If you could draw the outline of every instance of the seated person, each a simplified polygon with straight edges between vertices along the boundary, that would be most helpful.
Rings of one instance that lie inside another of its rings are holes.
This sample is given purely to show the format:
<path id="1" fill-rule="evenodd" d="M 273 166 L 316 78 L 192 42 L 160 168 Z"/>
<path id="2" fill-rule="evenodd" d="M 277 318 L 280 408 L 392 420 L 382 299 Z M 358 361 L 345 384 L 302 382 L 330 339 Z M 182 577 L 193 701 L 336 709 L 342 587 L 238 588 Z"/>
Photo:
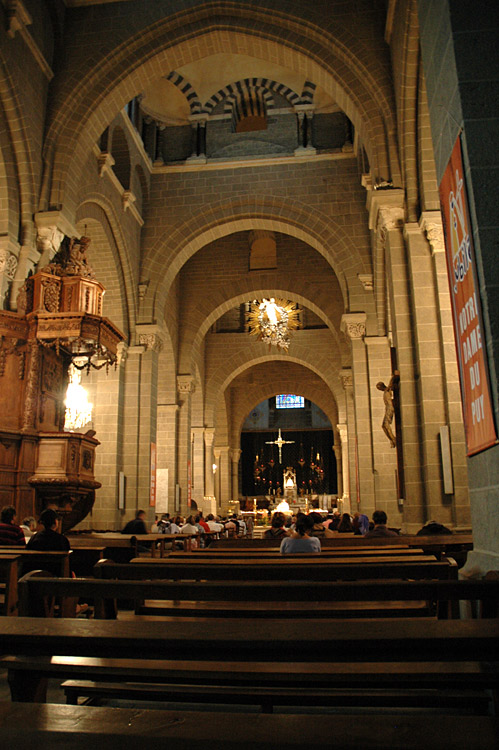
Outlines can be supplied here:
<path id="1" fill-rule="evenodd" d="M 381 510 L 375 510 L 372 517 L 374 524 L 374 528 L 365 534 L 363 538 L 388 537 L 394 537 L 399 536 L 397 532 L 387 528 L 387 514 Z"/>
<path id="2" fill-rule="evenodd" d="M 209 528 L 211 532 L 220 532 L 224 529 L 223 524 L 222 524 L 216 521 L 214 515 L 210 513 L 207 517 L 206 521 Z"/>
<path id="3" fill-rule="evenodd" d="M 349 513 L 343 513 L 341 520 L 337 528 L 338 533 L 354 533 L 354 527 Z"/>
<path id="4" fill-rule="evenodd" d="M 297 517 L 294 533 L 290 536 L 283 538 L 280 548 L 280 554 L 286 554 L 305 553 L 319 554 L 321 550 L 321 544 L 319 538 L 310 536 L 314 524 L 314 520 L 311 516 L 300 513 Z"/>
<path id="5" fill-rule="evenodd" d="M 146 516 L 145 511 L 141 510 L 137 510 L 136 514 L 134 519 L 129 521 L 122 530 L 121 534 L 146 534 L 148 533 L 145 522 Z"/>
<path id="6" fill-rule="evenodd" d="M 452 534 L 452 531 L 443 525 L 433 520 L 431 520 L 416 533 L 420 536 L 431 535 L 448 535 Z"/>
<path id="7" fill-rule="evenodd" d="M 311 512 L 310 515 L 313 518 L 314 522 L 313 528 L 310 535 L 319 538 L 331 538 L 335 536 L 334 533 L 324 526 L 321 514 L 317 512 Z"/>
<path id="8" fill-rule="evenodd" d="M 26 543 L 23 531 L 16 523 L 16 510 L 14 506 L 6 506 L 2 508 L 0 516 L 0 545 L 24 547 Z"/>
<path id="9" fill-rule="evenodd" d="M 282 538 L 287 535 L 287 531 L 284 527 L 286 519 L 284 513 L 280 512 L 275 512 L 272 517 L 271 523 L 271 527 L 265 531 L 264 538 L 271 539 Z"/>

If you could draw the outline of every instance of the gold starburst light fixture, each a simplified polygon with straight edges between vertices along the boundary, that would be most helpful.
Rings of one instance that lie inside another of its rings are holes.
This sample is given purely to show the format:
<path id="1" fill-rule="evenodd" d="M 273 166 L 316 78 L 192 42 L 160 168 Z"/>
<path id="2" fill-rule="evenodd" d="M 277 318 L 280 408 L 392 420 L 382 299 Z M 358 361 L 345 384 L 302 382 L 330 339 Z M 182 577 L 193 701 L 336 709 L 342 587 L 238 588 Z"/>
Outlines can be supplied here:
<path id="1" fill-rule="evenodd" d="M 275 346 L 283 351 L 287 352 L 290 344 L 290 332 L 299 328 L 299 311 L 295 304 L 281 299 L 270 298 L 252 302 L 247 318 L 250 334 L 255 336 L 259 339 L 270 346 Z"/>

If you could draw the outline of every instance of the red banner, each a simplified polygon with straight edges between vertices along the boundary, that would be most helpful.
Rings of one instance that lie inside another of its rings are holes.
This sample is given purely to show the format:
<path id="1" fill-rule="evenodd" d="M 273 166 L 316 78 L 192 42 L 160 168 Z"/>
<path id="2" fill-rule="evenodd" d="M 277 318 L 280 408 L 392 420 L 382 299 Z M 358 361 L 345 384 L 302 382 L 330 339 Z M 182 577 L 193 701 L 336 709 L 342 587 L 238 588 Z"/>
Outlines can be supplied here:
<path id="1" fill-rule="evenodd" d="M 480 301 L 475 280 L 475 267 L 473 241 L 468 209 L 460 141 L 458 137 L 439 188 L 445 235 L 446 256 L 458 357 L 467 448 L 468 455 L 473 455 L 495 444 L 496 434 L 488 381 L 488 371 L 482 331 Z"/>

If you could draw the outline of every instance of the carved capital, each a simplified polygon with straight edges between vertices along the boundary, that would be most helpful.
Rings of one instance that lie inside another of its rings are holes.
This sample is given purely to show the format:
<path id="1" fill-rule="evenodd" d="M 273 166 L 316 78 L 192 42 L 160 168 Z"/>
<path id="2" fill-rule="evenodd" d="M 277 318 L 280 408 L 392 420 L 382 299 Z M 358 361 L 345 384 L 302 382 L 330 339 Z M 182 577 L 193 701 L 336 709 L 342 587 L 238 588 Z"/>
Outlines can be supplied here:
<path id="1" fill-rule="evenodd" d="M 347 442 L 348 438 L 348 428 L 346 424 L 338 424 L 337 427 L 338 432 L 340 439 L 341 444 L 343 445 Z"/>
<path id="2" fill-rule="evenodd" d="M 153 351 L 159 353 L 162 349 L 162 341 L 157 333 L 150 333 L 139 333 L 139 345 L 144 346 L 146 351 Z"/>
<path id="3" fill-rule="evenodd" d="M 118 365 L 125 365 L 128 355 L 128 346 L 124 341 L 120 341 L 117 346 L 117 361 Z"/>
<path id="4" fill-rule="evenodd" d="M 339 375 L 342 385 L 343 389 L 345 390 L 353 388 L 353 381 L 352 370 L 348 369 L 341 370 Z"/>
<path id="5" fill-rule="evenodd" d="M 230 452 L 231 459 L 233 463 L 239 463 L 240 458 L 242 451 L 239 449 L 231 449 Z"/>
<path id="6" fill-rule="evenodd" d="M 192 375 L 188 374 L 183 374 L 181 375 L 177 375 L 177 391 L 180 396 L 185 396 L 194 393 L 195 389 L 195 379 Z"/>
<path id="7" fill-rule="evenodd" d="M 442 220 L 440 212 L 436 211 L 429 212 L 423 212 L 420 218 L 419 224 L 421 228 L 425 233 L 431 248 L 432 254 L 443 252 L 445 252 L 445 246 Z"/>
<path id="8" fill-rule="evenodd" d="M 64 239 L 64 233 L 58 229 L 56 225 L 37 226 L 37 236 L 36 243 L 37 249 L 44 261 L 47 262 L 52 260 L 59 250 L 63 239 Z"/>
<path id="9" fill-rule="evenodd" d="M 0 276 L 3 276 L 7 278 L 11 281 L 14 277 L 18 262 L 16 256 L 11 253 L 7 250 L 3 248 L 0 248 Z"/>
<path id="10" fill-rule="evenodd" d="M 373 274 L 358 274 L 357 276 L 365 291 L 373 291 L 374 286 L 373 279 Z"/>
<path id="11" fill-rule="evenodd" d="M 401 230 L 403 228 L 404 220 L 404 212 L 402 208 L 396 207 L 383 207 L 378 211 L 377 224 L 377 231 L 383 243 L 386 241 L 386 236 L 388 232 L 397 229 Z"/>
<path id="12" fill-rule="evenodd" d="M 357 313 L 347 313 L 342 316 L 341 323 L 341 330 L 351 339 L 361 339 L 365 336 L 366 330 L 366 322 L 367 316 L 365 312 L 361 312 Z"/>
<path id="13" fill-rule="evenodd" d="M 215 433 L 215 428 L 211 427 L 206 427 L 204 431 L 204 436 L 205 446 L 209 448 L 213 445 Z"/>
<path id="14" fill-rule="evenodd" d="M 142 302 L 144 300 L 147 290 L 149 284 L 148 280 L 147 282 L 140 283 L 138 286 L 138 292 L 139 300 Z"/>

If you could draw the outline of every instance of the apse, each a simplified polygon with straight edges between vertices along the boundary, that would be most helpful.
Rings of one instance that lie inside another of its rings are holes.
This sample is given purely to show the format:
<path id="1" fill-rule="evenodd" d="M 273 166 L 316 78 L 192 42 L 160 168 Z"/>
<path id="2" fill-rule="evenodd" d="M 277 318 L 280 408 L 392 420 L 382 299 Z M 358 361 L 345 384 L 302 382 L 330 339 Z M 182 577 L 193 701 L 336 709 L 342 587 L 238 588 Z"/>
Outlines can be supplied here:
<path id="1" fill-rule="evenodd" d="M 265 496 L 278 497 L 284 494 L 284 473 L 291 467 L 296 477 L 296 486 L 299 497 L 337 494 L 337 477 L 335 456 L 333 450 L 334 436 L 329 419 L 317 405 L 298 394 L 277 394 L 257 405 L 250 413 L 244 423 L 241 435 L 241 450 L 242 496 Z"/>

